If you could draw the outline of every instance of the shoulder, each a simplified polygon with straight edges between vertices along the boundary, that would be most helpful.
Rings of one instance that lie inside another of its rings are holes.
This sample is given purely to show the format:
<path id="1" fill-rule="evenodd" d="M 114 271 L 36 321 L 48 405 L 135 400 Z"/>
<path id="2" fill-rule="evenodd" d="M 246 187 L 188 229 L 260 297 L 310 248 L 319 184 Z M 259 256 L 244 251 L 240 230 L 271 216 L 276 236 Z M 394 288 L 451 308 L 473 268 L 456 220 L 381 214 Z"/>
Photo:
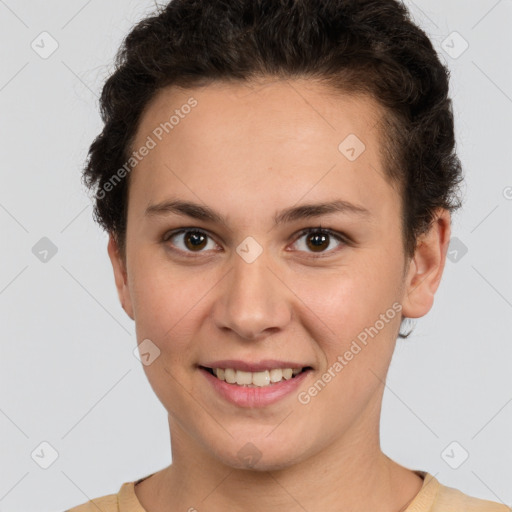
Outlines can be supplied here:
<path id="1" fill-rule="evenodd" d="M 117 494 L 111 494 L 101 497 L 93 499 L 65 511 L 66 512 L 146 512 L 139 501 L 135 492 L 135 485 L 136 485 L 156 473 L 151 473 L 135 481 L 123 482 Z"/>
<path id="2" fill-rule="evenodd" d="M 118 494 L 111 494 L 105 496 L 93 499 L 65 511 L 66 512 L 99 512 L 97 511 L 106 512 L 118 512 Z"/>
<path id="3" fill-rule="evenodd" d="M 486 500 L 474 497 L 466 494 L 457 489 L 441 485 L 440 486 L 434 504 L 432 508 L 432 512 L 511 512 L 512 509 L 506 505 L 493 501 Z"/>

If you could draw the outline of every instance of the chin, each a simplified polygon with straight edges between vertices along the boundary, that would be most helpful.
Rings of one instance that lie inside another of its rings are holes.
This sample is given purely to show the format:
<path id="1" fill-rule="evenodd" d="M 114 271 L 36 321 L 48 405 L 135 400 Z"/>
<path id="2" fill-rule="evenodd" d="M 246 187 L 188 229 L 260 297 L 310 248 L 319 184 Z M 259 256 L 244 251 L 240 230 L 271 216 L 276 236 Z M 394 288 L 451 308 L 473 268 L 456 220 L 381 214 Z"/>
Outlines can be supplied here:
<path id="1" fill-rule="evenodd" d="M 299 462 L 307 456 L 304 450 L 304 443 L 299 443 L 302 449 L 292 445 L 288 438 L 285 445 L 285 440 L 262 438 L 257 439 L 248 435 L 243 442 L 238 441 L 218 452 L 214 450 L 214 456 L 220 461 L 227 466 L 236 469 L 242 469 L 259 472 L 270 471 L 275 471 L 288 468 Z"/>

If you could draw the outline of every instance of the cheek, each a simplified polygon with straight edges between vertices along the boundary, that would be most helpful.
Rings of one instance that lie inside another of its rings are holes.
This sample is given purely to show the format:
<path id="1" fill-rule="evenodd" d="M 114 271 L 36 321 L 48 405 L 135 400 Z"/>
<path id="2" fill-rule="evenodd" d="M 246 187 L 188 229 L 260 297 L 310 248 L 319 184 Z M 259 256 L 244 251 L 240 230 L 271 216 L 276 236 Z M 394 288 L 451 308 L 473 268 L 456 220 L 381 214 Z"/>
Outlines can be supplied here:
<path id="1" fill-rule="evenodd" d="M 172 338 L 174 344 L 179 343 L 185 336 L 183 332 L 201 308 L 201 299 L 209 287 L 193 271 L 181 272 L 167 265 L 145 262 L 141 258 L 137 267 L 133 268 L 131 286 L 131 295 L 134 309 L 138 339 L 149 338 L 160 344 Z"/>
<path id="2" fill-rule="evenodd" d="M 323 354 L 323 372 L 330 370 L 336 377 L 332 386 L 328 386 L 330 390 L 325 397 L 331 392 L 335 402 L 340 399 L 334 396 L 342 388 L 357 402 L 356 396 L 363 403 L 378 385 L 380 381 L 374 375 L 384 376 L 395 346 L 397 332 L 400 324 L 400 303 L 396 292 L 399 273 L 392 265 L 384 269 L 382 265 L 348 266 L 329 276 L 303 283 L 303 290 L 308 290 L 303 299 L 309 308 L 317 314 L 308 328 Z M 332 367 L 338 361 L 337 369 Z M 370 367 L 374 373 L 369 372 Z"/>
<path id="3" fill-rule="evenodd" d="M 304 279 L 301 284 L 301 295 L 306 305 L 311 308 L 326 327 L 330 328 L 331 334 L 344 339 L 350 338 L 379 319 L 379 315 L 386 312 L 397 299 L 398 284 L 397 280 L 399 275 L 396 269 L 390 267 L 385 269 L 381 266 L 371 264 L 365 266 L 361 265 L 357 268 L 349 265 L 334 273 L 318 278 Z"/>
<path id="4" fill-rule="evenodd" d="M 343 271 L 344 275 L 335 279 L 315 280 L 315 284 L 310 283 L 306 304 L 317 314 L 317 319 L 311 325 L 311 332 L 323 352 L 324 360 L 319 379 L 328 384 L 315 384 L 305 392 L 312 398 L 320 388 L 323 399 L 312 399 L 315 403 L 311 409 L 321 415 L 323 404 L 327 403 L 336 404 L 331 411 L 333 424 L 348 421 L 362 410 L 380 386 L 385 377 L 395 346 L 397 330 L 400 322 L 400 305 L 394 293 L 394 273 L 389 270 L 379 278 L 379 273 L 366 271 L 356 272 Z"/>
<path id="5" fill-rule="evenodd" d="M 200 321 L 201 307 L 201 298 L 204 294 L 197 277 L 180 275 L 168 268 L 163 269 L 157 265 L 143 265 L 133 274 L 132 295 L 134 304 L 136 332 L 138 343 L 148 339 L 158 347 L 159 353 L 152 363 L 143 367 L 151 387 L 161 402 L 168 410 L 177 411 L 182 409 L 184 403 L 181 391 L 182 386 L 186 383 L 191 366 L 191 361 L 197 359 L 196 348 L 193 341 L 197 331 L 196 327 Z"/>

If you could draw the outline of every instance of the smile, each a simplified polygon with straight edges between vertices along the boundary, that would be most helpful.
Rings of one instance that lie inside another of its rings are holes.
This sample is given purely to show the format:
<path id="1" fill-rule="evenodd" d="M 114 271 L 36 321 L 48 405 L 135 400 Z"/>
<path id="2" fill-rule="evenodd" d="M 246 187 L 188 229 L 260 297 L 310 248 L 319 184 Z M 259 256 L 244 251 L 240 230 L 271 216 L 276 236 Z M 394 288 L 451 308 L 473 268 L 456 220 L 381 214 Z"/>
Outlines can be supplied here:
<path id="1" fill-rule="evenodd" d="M 251 387 L 261 387 L 272 386 L 285 380 L 289 380 L 308 368 L 278 368 L 256 372 L 237 370 L 230 368 L 207 368 L 203 368 L 222 381 L 240 386 Z"/>
<path id="2" fill-rule="evenodd" d="M 199 366 L 200 372 L 211 386 L 216 396 L 239 407 L 252 408 L 264 407 L 275 403 L 297 392 L 299 387 L 309 375 L 313 372 L 313 368 L 309 366 L 301 368 L 275 368 L 253 372 L 230 368 L 210 367 Z"/>

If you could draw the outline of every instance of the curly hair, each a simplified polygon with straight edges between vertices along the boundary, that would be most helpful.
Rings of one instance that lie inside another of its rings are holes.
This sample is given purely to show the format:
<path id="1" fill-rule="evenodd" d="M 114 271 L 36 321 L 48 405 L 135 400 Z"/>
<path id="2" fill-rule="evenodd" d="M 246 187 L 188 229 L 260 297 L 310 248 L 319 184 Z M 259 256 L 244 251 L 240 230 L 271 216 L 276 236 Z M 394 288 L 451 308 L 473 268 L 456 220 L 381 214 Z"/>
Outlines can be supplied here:
<path id="1" fill-rule="evenodd" d="M 453 211 L 462 205 L 457 193 L 462 179 L 461 164 L 455 152 L 453 112 L 449 93 L 449 71 L 440 61 L 429 38 L 412 20 L 405 6 L 395 0 L 173 0 L 154 14 L 139 22 L 126 37 L 116 56 L 114 71 L 104 84 L 100 100 L 103 129 L 90 146 L 83 177 L 85 185 L 95 192 L 94 219 L 115 237 L 123 255 L 125 248 L 126 222 L 129 175 L 114 186 L 107 186 L 115 173 L 127 163 L 143 110 L 159 90 L 171 85 L 187 88 L 204 86 L 216 81 L 249 81 L 258 77 L 305 78 L 320 81 L 340 92 L 370 94 L 384 109 L 385 114 L 380 123 L 381 151 L 387 177 L 399 189 L 402 200 L 402 229 L 405 255 L 413 256 L 419 236 L 429 228 L 439 207 Z"/>

